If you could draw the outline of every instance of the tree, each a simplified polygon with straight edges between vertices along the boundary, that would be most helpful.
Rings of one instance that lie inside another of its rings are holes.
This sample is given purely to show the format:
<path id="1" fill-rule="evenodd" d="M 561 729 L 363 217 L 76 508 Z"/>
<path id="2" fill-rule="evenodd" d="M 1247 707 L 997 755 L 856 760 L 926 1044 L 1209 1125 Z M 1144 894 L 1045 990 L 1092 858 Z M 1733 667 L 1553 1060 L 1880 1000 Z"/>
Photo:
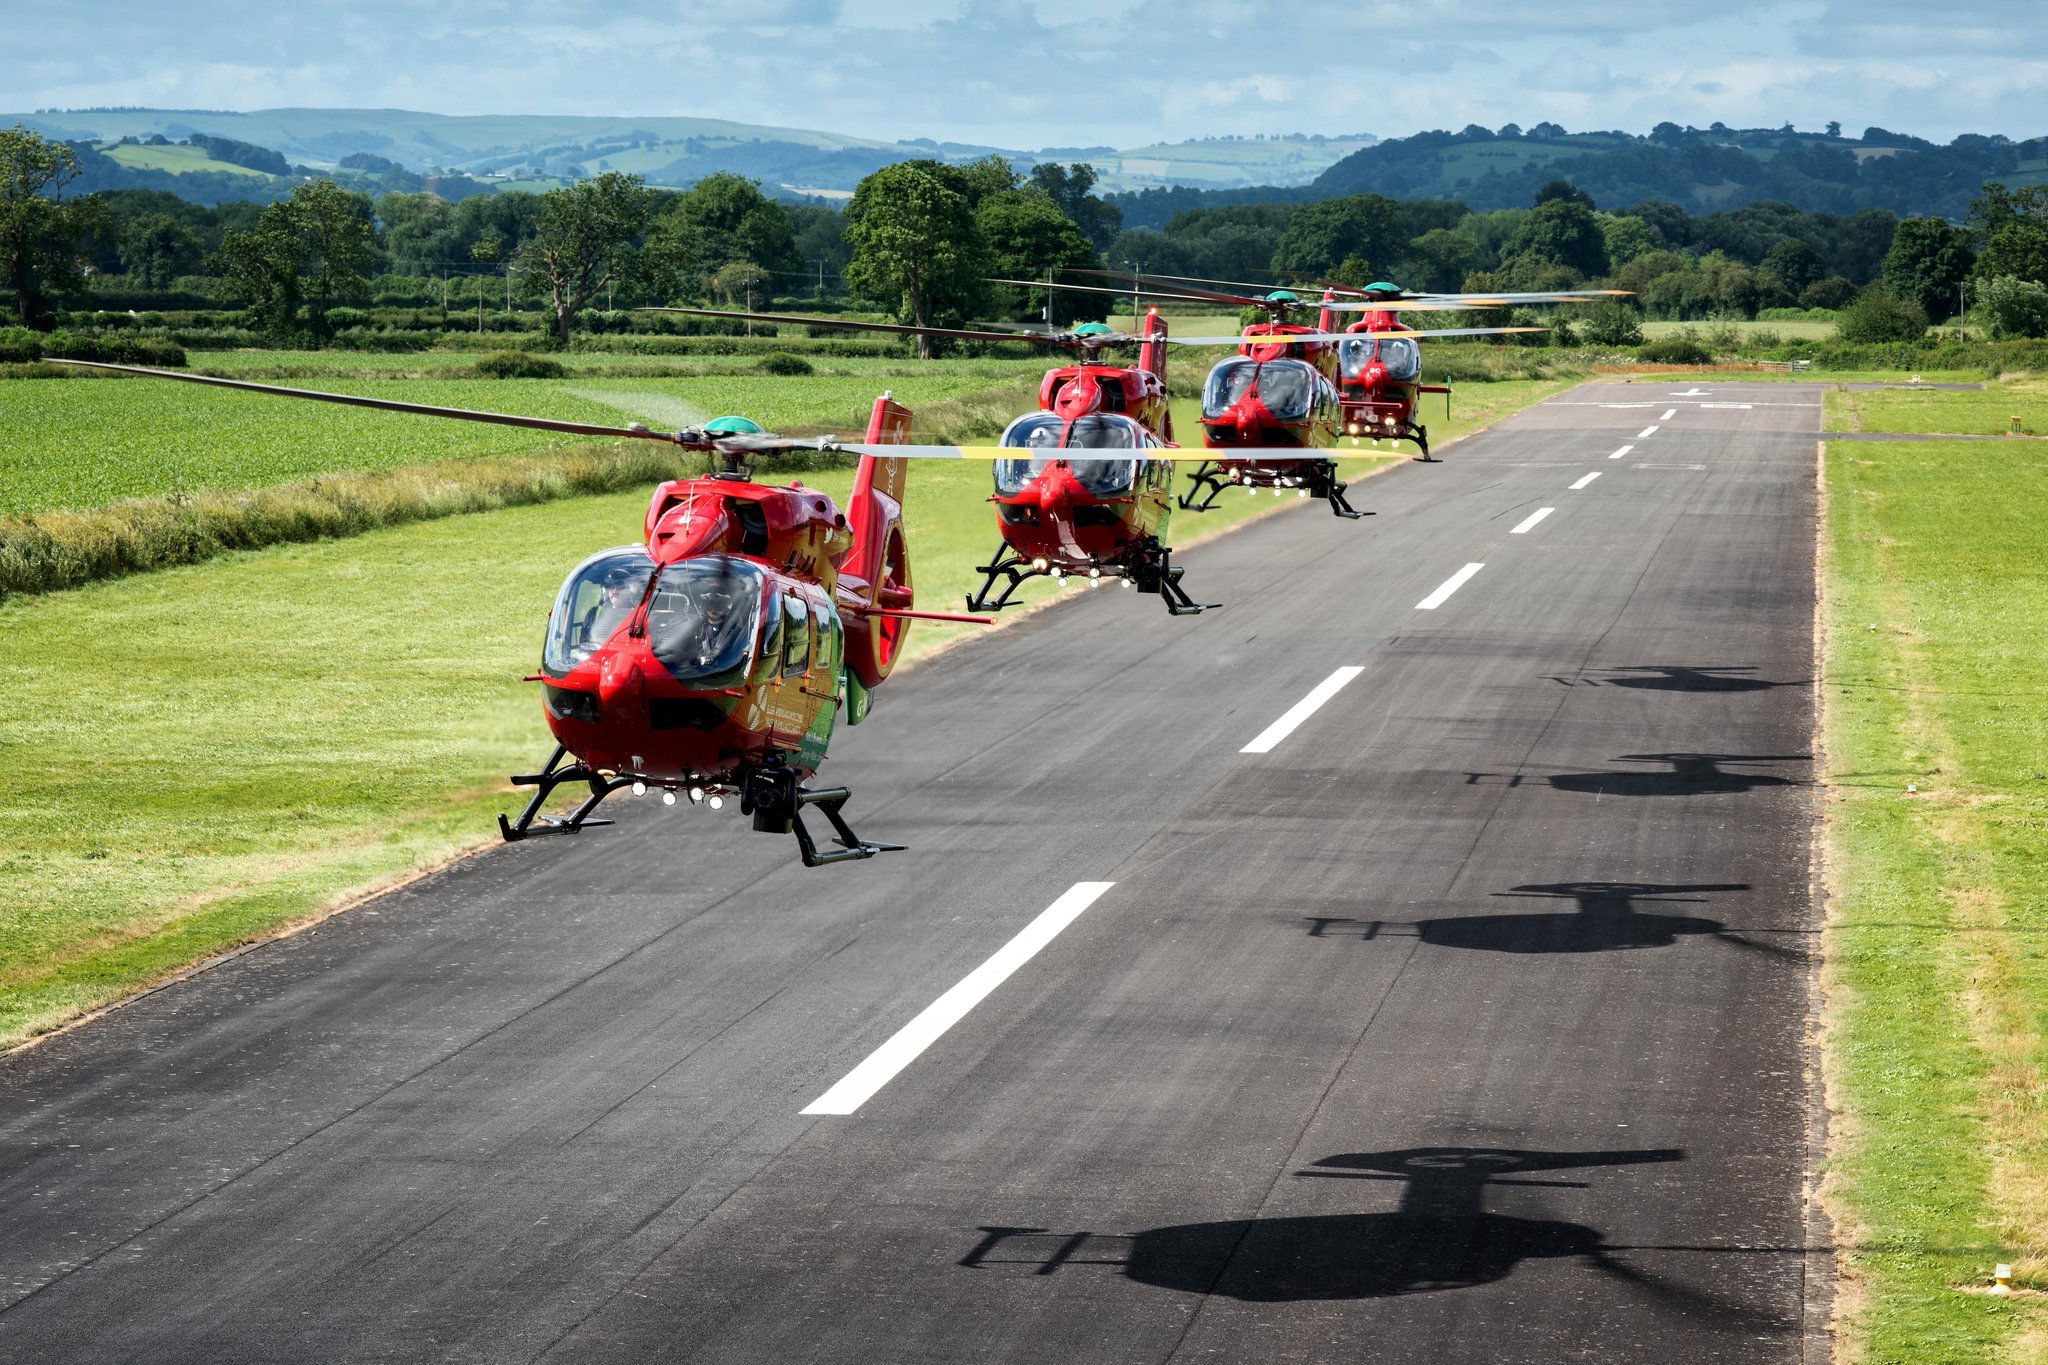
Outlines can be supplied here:
<path id="1" fill-rule="evenodd" d="M 1539 208 L 1548 203 L 1557 202 L 1574 203 L 1592 211 L 1596 206 L 1591 195 L 1562 178 L 1545 183 L 1537 190 L 1531 206 Z"/>
<path id="2" fill-rule="evenodd" d="M 1912 300 L 1927 317 L 1947 317 L 1956 303 L 1958 284 L 1969 275 L 1974 259 L 1968 232 L 1937 218 L 1909 218 L 1900 220 L 1879 271 L 1881 280 L 1892 295 Z"/>
<path id="3" fill-rule="evenodd" d="M 1457 290 L 1465 276 L 1481 268 L 1485 262 L 1484 252 L 1471 237 L 1454 229 L 1434 228 L 1410 241 L 1397 275 L 1397 281 L 1406 287 L 1423 291 L 1450 292 Z"/>
<path id="4" fill-rule="evenodd" d="M 1610 267 L 1605 238 L 1594 211 L 1578 198 L 1560 197 L 1540 201 L 1503 247 L 1503 259 L 1522 256 L 1566 267 L 1588 277 L 1606 274 Z"/>
<path id="5" fill-rule="evenodd" d="M 845 234 L 853 254 L 844 274 L 852 292 L 891 309 L 899 322 L 924 327 L 963 320 L 983 299 L 987 255 L 968 195 L 951 188 L 932 162 L 908 161 L 884 167 L 859 182 L 845 212 Z M 919 358 L 932 358 L 931 338 L 918 337 Z"/>
<path id="6" fill-rule="evenodd" d="M 545 194 L 533 237 L 521 247 L 519 262 L 522 273 L 548 291 L 555 344 L 567 346 L 576 315 L 602 289 L 631 270 L 635 243 L 645 226 L 651 207 L 640 176 L 612 171 Z"/>
<path id="7" fill-rule="evenodd" d="M 1093 268 L 1101 265 L 1097 252 L 1053 200 L 1035 189 L 996 193 L 984 199 L 975 213 L 976 224 L 988 249 L 993 274 L 1005 279 L 1036 279 L 1069 267 Z M 1099 320 L 1109 311 L 1107 296 L 1055 292 L 1052 315 L 1056 321 Z M 1027 316 L 1033 310 L 1030 292 L 1004 287 L 1005 311 L 1014 317 Z"/>
<path id="8" fill-rule="evenodd" d="M 1762 266 L 1790 293 L 1796 296 L 1826 275 L 1825 261 L 1813 248 L 1798 238 L 1786 237 L 1776 242 L 1764 256 Z"/>
<path id="9" fill-rule="evenodd" d="M 1799 305 L 1805 308 L 1835 310 L 1845 307 L 1854 300 L 1857 294 L 1856 286 L 1845 277 L 1834 275 L 1825 277 L 1806 287 L 1799 295 Z"/>
<path id="10" fill-rule="evenodd" d="M 1924 335 L 1928 326 L 1928 316 L 1916 300 L 1893 293 L 1882 284 L 1871 286 L 1840 312 L 1836 325 L 1836 338 L 1843 341 L 1873 343 L 1920 340 Z"/>
<path id="11" fill-rule="evenodd" d="M 265 206 L 252 229 L 225 232 L 219 254 L 222 294 L 245 302 L 258 326 L 279 338 L 302 334 L 318 339 L 328 335 L 327 312 L 336 305 L 368 297 L 369 272 L 374 260 L 370 203 L 326 179 L 296 186 L 289 197 Z"/>
<path id="12" fill-rule="evenodd" d="M 750 265 L 767 280 L 774 273 L 796 275 L 802 263 L 797 251 L 793 224 L 787 211 L 761 194 L 758 182 L 726 171 L 705 177 L 662 212 L 648 232 L 646 250 L 648 270 L 675 297 L 698 297 L 717 274 L 734 264 Z"/>
<path id="13" fill-rule="evenodd" d="M 56 299 L 83 290 L 86 245 L 101 222 L 99 205 L 93 195 L 67 201 L 61 197 L 64 187 L 79 175 L 79 158 L 69 145 L 49 141 L 18 125 L 0 133 L 0 265 L 6 284 L 14 291 L 16 316 L 21 325 L 48 328 Z"/>
<path id="14" fill-rule="evenodd" d="M 1977 286 L 1975 298 L 1993 339 L 2048 337 L 2048 287 L 2039 282 L 2007 276 L 1988 280 Z"/>
<path id="15" fill-rule="evenodd" d="M 1098 178 L 1094 167 L 1083 162 L 1064 167 L 1057 163 L 1042 163 L 1031 168 L 1031 184 L 1050 198 L 1088 241 L 1099 249 L 1107 246 L 1121 228 L 1123 217 L 1121 210 L 1090 193 Z"/>
<path id="16" fill-rule="evenodd" d="M 1662 244 L 1662 238 L 1644 219 L 1631 216 L 1596 214 L 1611 268 L 1629 262 L 1658 249 Z"/>
<path id="17" fill-rule="evenodd" d="M 1271 261 L 1273 270 L 1326 274 L 1348 258 L 1358 258 L 1379 269 L 1389 269 L 1406 244 L 1395 229 L 1395 201 L 1374 193 L 1305 203 L 1296 209 L 1273 251 Z"/>
<path id="18" fill-rule="evenodd" d="M 1998 181 L 1984 183 L 1979 197 L 1972 200 L 1970 221 L 1983 247 L 1974 267 L 1978 278 L 1988 280 L 2003 276 L 2048 283 L 2048 185 L 2030 185 L 2011 191 Z"/>
<path id="19" fill-rule="evenodd" d="M 1841 125 L 1839 121 L 1829 121 L 1826 125 L 1826 135 L 1830 138 L 1839 138 L 1841 135 Z"/>
<path id="20" fill-rule="evenodd" d="M 203 258 L 203 244 L 197 232 L 166 213 L 140 215 L 130 220 L 120 231 L 118 248 L 120 261 L 126 273 L 145 290 L 166 289 L 177 276 L 195 273 Z"/>

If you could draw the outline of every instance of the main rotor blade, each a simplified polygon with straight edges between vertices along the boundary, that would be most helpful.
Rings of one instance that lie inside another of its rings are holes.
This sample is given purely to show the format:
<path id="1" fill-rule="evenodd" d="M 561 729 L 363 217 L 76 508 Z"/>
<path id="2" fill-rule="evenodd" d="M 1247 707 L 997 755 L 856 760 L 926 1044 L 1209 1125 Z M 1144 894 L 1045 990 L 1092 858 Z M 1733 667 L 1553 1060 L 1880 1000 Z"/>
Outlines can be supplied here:
<path id="1" fill-rule="evenodd" d="M 168 379 L 279 396 L 340 404 L 384 411 L 409 413 L 580 435 L 658 440 L 678 444 L 703 444 L 701 433 L 684 434 L 656 431 L 639 424 L 618 427 L 437 406 L 286 387 L 129 365 L 72 360 L 53 360 L 49 363 L 120 373 Z"/>
<path id="2" fill-rule="evenodd" d="M 1068 284 L 1055 282 L 989 278 L 984 282 L 1033 289 L 1049 289 L 1073 292 L 1086 292 L 1118 298 L 1131 298 L 1134 293 L 1140 298 L 1177 302 L 1214 303 L 1251 303 L 1257 301 L 1221 295 L 1214 295 L 1197 292 L 1175 292 L 1151 289 L 1134 290 L 1117 288 L 1107 285 Z"/>
<path id="3" fill-rule="evenodd" d="M 1116 280 L 1141 286 L 1147 281 L 1168 281 L 1178 285 L 1191 285 L 1206 289 L 1242 291 L 1255 297 L 1260 289 L 1294 292 L 1289 282 L 1284 280 L 1275 284 L 1265 285 L 1243 282 L 1136 272 L 1073 267 L 1068 267 L 1061 273 L 1071 276 L 1088 276 Z M 1319 289 L 1329 287 L 1318 282 L 1314 286 Z M 1128 293 L 1127 289 L 1116 292 Z"/>
<path id="4" fill-rule="evenodd" d="M 990 331 L 928 327 L 787 314 L 767 314 L 738 311 L 649 306 L 638 310 L 727 319 L 779 323 L 787 322 L 807 325 L 970 340 L 995 341 L 1039 340 L 1054 344 L 1067 344 L 1047 338 Z"/>
<path id="5" fill-rule="evenodd" d="M 997 460 L 1023 458 L 1050 458 L 1072 463 L 1103 463 L 1136 459 L 1153 462 L 1187 463 L 1211 460 L 1251 461 L 1258 463 L 1354 458 L 1385 458 L 1382 453 L 1335 448 L 1267 447 L 1179 448 L 1049 448 L 988 446 L 844 444 L 829 447 L 837 452 L 880 457 L 967 460 Z"/>
<path id="6" fill-rule="evenodd" d="M 1220 337 L 1169 338 L 1170 343 L 1185 345 L 1213 345 L 1329 343 L 1347 340 L 1390 338 L 1424 339 L 1545 332 L 1547 328 L 1525 326 L 1414 330 L 1363 331 L 1338 333 L 1314 332 Z"/>
<path id="7" fill-rule="evenodd" d="M 1442 311 L 1511 306 L 1515 304 L 1589 302 L 1629 295 L 1631 291 L 1600 290 L 1514 293 L 1438 295 L 1413 295 L 1394 300 L 1342 300 L 1326 305 L 1334 311 L 1394 311 L 1409 310 Z"/>

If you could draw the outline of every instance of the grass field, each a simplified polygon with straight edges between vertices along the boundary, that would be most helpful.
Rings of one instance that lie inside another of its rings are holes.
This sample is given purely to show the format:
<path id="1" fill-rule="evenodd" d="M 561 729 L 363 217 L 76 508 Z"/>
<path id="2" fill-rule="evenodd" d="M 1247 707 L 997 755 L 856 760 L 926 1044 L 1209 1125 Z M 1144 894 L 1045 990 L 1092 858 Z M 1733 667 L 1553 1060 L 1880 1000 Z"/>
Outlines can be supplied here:
<path id="1" fill-rule="evenodd" d="M 179 145 L 151 146 L 130 144 L 109 146 L 100 149 L 117 164 L 136 169 L 160 170 L 176 174 L 191 172 L 217 172 L 248 177 L 259 182 L 274 179 L 269 173 L 232 163 L 213 159 L 204 148 Z"/>
<path id="2" fill-rule="evenodd" d="M 2048 446 L 2020 443 L 1833 444 L 1826 457 L 1825 714 L 1828 785 L 1827 1061 L 1833 1132 L 1827 1188 L 1849 1290 L 1844 1300 L 1851 1360 L 1930 1362 L 2048 1360 L 2048 1302 L 2039 1297 L 1994 1298 L 1978 1294 L 1995 1262 L 2013 1263 L 2022 1287 L 2048 1290 L 2048 681 Z M 1912 407 L 1879 407 L 1895 425 L 1967 430 L 1982 394 L 1902 394 Z"/>
<path id="3" fill-rule="evenodd" d="M 1730 327 L 1746 341 L 1760 334 L 1774 334 L 1783 340 L 1827 340 L 1835 334 L 1835 323 L 1831 321 L 1800 319 L 1783 321 L 1753 320 L 1716 321 L 1708 322 L 1646 321 L 1641 325 L 1645 338 L 1653 340 L 1689 329 L 1697 334 Z"/>
<path id="4" fill-rule="evenodd" d="M 2014 418 L 2019 418 L 2022 435 L 2048 435 L 2048 379 L 2027 379 L 1991 385 L 1979 392 L 1889 390 L 1834 390 L 1826 395 L 1825 429 L 1829 431 L 1862 431 L 1882 433 L 1925 432 L 1966 435 L 2006 435 Z"/>
<path id="5" fill-rule="evenodd" d="M 95 506 L 120 498 L 160 495 L 185 490 L 257 487 L 335 471 L 398 468 L 436 461 L 525 453 L 587 438 L 367 411 L 152 380 L 93 379 L 0 381 L 0 514 Z M 911 406 L 986 389 L 992 380 L 976 372 L 932 369 L 922 374 L 826 377 L 713 376 L 694 380 L 365 380 L 334 377 L 306 387 L 407 401 L 619 425 L 637 419 L 659 426 L 695 423 L 726 413 L 744 413 L 774 430 L 830 424 L 857 436 L 876 392 L 886 386 Z"/>

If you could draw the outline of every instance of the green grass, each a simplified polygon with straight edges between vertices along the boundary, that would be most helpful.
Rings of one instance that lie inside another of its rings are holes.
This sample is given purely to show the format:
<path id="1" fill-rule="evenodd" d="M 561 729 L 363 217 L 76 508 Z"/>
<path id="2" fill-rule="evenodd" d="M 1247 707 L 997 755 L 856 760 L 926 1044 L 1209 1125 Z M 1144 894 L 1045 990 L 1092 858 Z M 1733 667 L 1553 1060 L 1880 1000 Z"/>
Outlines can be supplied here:
<path id="1" fill-rule="evenodd" d="M 1780 321 L 1739 319 L 1727 322 L 1646 321 L 1641 325 L 1646 338 L 1656 339 L 1689 329 L 1695 333 L 1724 328 L 1732 328 L 1746 341 L 1760 334 L 1774 334 L 1784 340 L 1828 340 L 1834 335 L 1835 324 L 1830 321 L 1804 319 Z"/>
<path id="2" fill-rule="evenodd" d="M 401 468 L 443 460 L 529 453 L 588 438 L 384 413 L 152 380 L 0 381 L 0 514 L 98 506 L 119 499 L 210 489 L 251 488 L 333 472 Z M 620 425 L 635 418 L 658 426 L 698 422 L 726 413 L 743 413 L 774 430 L 829 426 L 857 435 L 876 392 L 886 386 L 911 406 L 986 389 L 988 377 L 934 367 L 922 375 L 785 378 L 722 375 L 693 380 L 614 378 L 583 380 L 374 380 L 331 378 L 305 387 L 424 403 Z"/>
<path id="3" fill-rule="evenodd" d="M 2033 379 L 1992 384 L 1979 392 L 1886 390 L 1870 391 L 1835 390 L 1826 395 L 1825 425 L 1828 431 L 1864 431 L 1881 433 L 2006 434 L 2014 417 L 2020 418 L 2022 435 L 2048 435 L 2048 380 Z"/>
<path id="4" fill-rule="evenodd" d="M 2048 448 L 2031 441 L 1998 447 L 1936 442 L 1893 445 L 1837 444 L 1828 451 L 1825 664 L 1830 920 L 1826 942 L 1830 1103 L 1836 1114 L 1828 1180 L 1847 1277 L 1853 1359 L 1960 1363 L 2048 1358 L 2048 1319 L 2038 1298 L 2001 1300 L 1968 1293 L 1999 1260 L 2015 1264 L 2021 1283 L 2048 1289 L 2048 760 L 2048 494 Z M 1989 394 L 1907 394 L 1877 409 L 1894 428 L 1965 429 Z"/>

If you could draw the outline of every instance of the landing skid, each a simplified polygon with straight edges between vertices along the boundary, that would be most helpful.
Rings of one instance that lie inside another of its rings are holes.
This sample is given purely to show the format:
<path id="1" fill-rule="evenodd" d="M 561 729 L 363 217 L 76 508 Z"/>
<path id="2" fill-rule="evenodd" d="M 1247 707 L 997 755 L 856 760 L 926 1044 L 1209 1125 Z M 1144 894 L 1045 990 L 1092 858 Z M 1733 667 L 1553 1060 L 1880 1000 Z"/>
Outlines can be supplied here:
<path id="1" fill-rule="evenodd" d="M 970 612 L 995 611 L 1004 607 L 1021 584 L 1029 579 L 1048 575 L 1048 570 L 1035 568 L 1004 541 L 999 546 L 990 563 L 977 568 L 985 577 L 980 589 L 966 597 L 966 605 Z M 992 598 L 990 594 L 1001 582 L 1001 591 Z"/>
<path id="2" fill-rule="evenodd" d="M 1208 609 L 1220 607 L 1222 603 L 1198 603 L 1179 585 L 1185 570 L 1170 564 L 1171 550 L 1153 541 L 1148 543 L 1138 558 L 1124 569 L 1124 573 L 1138 592 L 1155 593 L 1161 596 L 1170 614 L 1174 616 L 1198 614 Z"/>
<path id="3" fill-rule="evenodd" d="M 1349 519 L 1355 519 L 1374 514 L 1353 509 L 1344 495 L 1348 485 L 1335 477 L 1334 462 L 1322 461 L 1310 466 L 1301 487 L 1308 495 L 1326 500 L 1334 515 Z M 1192 490 L 1179 496 L 1179 506 L 1184 510 L 1199 512 L 1207 511 L 1225 489 L 1237 485 L 1224 477 L 1221 466 L 1213 462 L 1206 462 L 1196 468 L 1191 478 Z M 1425 437 L 1423 458 L 1428 459 Z"/>
<path id="4" fill-rule="evenodd" d="M 755 830 L 794 834 L 805 867 L 869 858 L 883 852 L 905 850 L 905 845 L 860 839 L 839 812 L 851 793 L 846 787 L 812 790 L 801 786 L 794 771 L 777 763 L 737 772 L 743 813 L 752 815 Z M 619 774 L 607 777 L 577 760 L 564 764 L 566 750 L 558 744 L 541 773 L 513 775 L 512 784 L 538 788 L 516 821 L 499 815 L 500 834 L 506 843 L 546 834 L 569 834 L 584 828 L 613 824 L 610 819 L 592 819 L 591 814 L 607 796 L 640 780 L 633 775 Z M 549 816 L 538 813 L 557 787 L 574 782 L 586 783 L 590 794 L 565 816 Z M 821 852 L 802 818 L 803 808 L 816 805 L 835 831 L 837 850 Z"/>

